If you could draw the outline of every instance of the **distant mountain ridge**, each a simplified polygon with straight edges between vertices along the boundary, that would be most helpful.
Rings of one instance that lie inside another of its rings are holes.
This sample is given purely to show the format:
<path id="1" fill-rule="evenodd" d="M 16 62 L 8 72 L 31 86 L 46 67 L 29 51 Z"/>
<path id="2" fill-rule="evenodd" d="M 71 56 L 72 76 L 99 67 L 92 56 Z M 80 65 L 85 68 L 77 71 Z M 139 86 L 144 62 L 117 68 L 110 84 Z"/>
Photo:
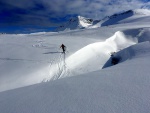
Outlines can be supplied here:
<path id="1" fill-rule="evenodd" d="M 138 19 L 139 22 L 140 18 L 142 18 L 148 16 L 150 16 L 150 10 L 148 9 L 138 9 L 134 10 L 130 10 L 120 13 L 113 14 L 112 16 L 108 16 L 104 18 L 101 20 L 96 20 L 88 18 L 83 17 L 81 16 L 77 16 L 72 18 L 64 24 L 59 26 L 55 31 L 57 32 L 60 31 L 72 30 L 79 29 L 85 29 L 96 28 L 104 26 L 112 25 L 122 23 L 129 23 L 130 21 L 134 22 L 132 21 L 136 20 L 135 23 Z M 132 19 L 127 19 L 130 18 Z M 131 18 L 132 17 L 134 18 Z"/>
<path id="2" fill-rule="evenodd" d="M 101 26 L 106 26 L 116 24 L 127 22 L 128 21 L 122 21 L 124 20 L 131 17 L 136 17 L 131 19 L 130 20 L 130 21 L 136 19 L 137 20 L 139 18 L 143 17 L 150 16 L 150 10 L 146 9 L 137 9 L 135 10 L 129 10 L 122 13 L 114 14 L 112 16 L 108 16 L 101 20 L 99 24 Z"/>
<path id="3" fill-rule="evenodd" d="M 63 31 L 67 30 L 82 29 L 87 28 L 99 22 L 98 20 L 94 20 L 89 18 L 86 18 L 81 16 L 77 16 L 75 17 L 69 18 L 71 19 L 64 24 L 59 26 L 55 31 Z"/>

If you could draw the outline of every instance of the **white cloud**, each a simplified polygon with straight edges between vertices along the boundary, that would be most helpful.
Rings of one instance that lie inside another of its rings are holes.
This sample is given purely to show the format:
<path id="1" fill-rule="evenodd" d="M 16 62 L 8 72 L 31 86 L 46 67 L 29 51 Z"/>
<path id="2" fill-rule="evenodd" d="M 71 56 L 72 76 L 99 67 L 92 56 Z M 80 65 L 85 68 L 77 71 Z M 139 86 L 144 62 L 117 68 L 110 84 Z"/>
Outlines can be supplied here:
<path id="1" fill-rule="evenodd" d="M 49 1 L 45 0 L 42 0 L 42 2 L 46 2 L 47 4 L 47 11 L 53 11 L 57 13 L 53 16 L 61 16 L 69 14 L 78 14 L 83 16 L 87 16 L 93 18 L 101 18 L 107 15 L 109 15 L 113 14 L 117 12 L 120 12 L 125 10 L 134 9 L 140 8 L 144 3 L 138 0 L 53 0 Z"/>
<path id="2" fill-rule="evenodd" d="M 26 14 L 19 14 L 20 17 L 23 18 L 24 22 L 26 19 L 28 24 L 30 21 L 34 21 L 33 23 L 37 24 L 35 19 L 37 18 L 37 22 L 38 24 L 41 20 L 40 24 L 43 23 L 43 25 L 46 25 L 46 23 L 50 23 L 49 20 L 51 18 L 58 18 L 63 17 L 69 14 L 77 14 L 83 16 L 90 17 L 88 18 L 100 19 L 106 16 L 112 15 L 112 14 L 120 12 L 127 10 L 140 8 L 142 6 L 148 4 L 150 4 L 150 2 L 145 3 L 140 0 L 12 0 L 5 0 L 0 2 L 6 3 L 5 4 L 5 5 L 9 4 L 9 7 L 7 6 L 6 9 L 3 7 L 5 9 L 0 8 L 0 12 L 6 10 L 9 10 L 9 8 L 10 7 L 10 11 L 12 11 L 12 8 L 19 8 L 26 11 Z M 16 15 L 18 16 L 15 11 L 13 12 L 16 17 Z M 32 19 L 30 18 L 32 15 Z"/>

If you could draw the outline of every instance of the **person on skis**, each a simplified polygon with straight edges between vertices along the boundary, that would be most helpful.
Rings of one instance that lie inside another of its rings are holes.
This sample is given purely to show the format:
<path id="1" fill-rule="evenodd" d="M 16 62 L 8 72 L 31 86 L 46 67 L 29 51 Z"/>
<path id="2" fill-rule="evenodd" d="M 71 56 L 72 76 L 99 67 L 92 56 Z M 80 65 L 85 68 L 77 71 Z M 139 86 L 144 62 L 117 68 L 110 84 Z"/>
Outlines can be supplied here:
<path id="1" fill-rule="evenodd" d="M 64 54 L 66 50 L 66 46 L 63 44 L 59 47 L 62 48 L 63 52 Z"/>

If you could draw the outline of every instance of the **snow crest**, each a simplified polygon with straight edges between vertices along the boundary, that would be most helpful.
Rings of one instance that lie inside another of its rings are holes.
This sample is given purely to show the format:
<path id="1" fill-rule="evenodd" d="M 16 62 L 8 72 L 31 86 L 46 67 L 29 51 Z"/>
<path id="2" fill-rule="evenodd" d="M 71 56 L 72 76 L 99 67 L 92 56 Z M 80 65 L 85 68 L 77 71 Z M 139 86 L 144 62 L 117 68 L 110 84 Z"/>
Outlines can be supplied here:
<path id="1" fill-rule="evenodd" d="M 44 81 L 54 80 L 70 76 L 82 74 L 98 70 L 102 69 L 102 68 L 107 61 L 110 57 L 110 54 L 113 52 L 117 52 L 132 45 L 136 44 L 137 40 L 133 40 L 132 38 L 126 37 L 124 33 L 120 31 L 119 31 L 114 34 L 114 35 L 103 42 L 99 42 L 91 44 L 88 45 L 79 50 L 67 58 L 66 59 L 64 55 L 60 56 L 60 62 L 55 63 L 55 65 L 52 65 L 50 69 L 50 75 L 49 77 L 44 79 Z"/>

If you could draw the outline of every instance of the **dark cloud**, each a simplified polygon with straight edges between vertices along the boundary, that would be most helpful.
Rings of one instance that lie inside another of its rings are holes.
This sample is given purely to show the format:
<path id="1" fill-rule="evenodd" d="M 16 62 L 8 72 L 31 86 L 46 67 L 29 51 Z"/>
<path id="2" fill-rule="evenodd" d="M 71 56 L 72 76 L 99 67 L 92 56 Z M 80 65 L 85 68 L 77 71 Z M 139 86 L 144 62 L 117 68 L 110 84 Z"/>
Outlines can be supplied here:
<path id="1" fill-rule="evenodd" d="M 0 3 L 0 24 L 4 26 L 13 25 L 28 25 L 47 26 L 55 26 L 57 23 L 65 21 L 68 17 L 76 15 L 80 15 L 85 16 L 90 18 L 99 19 L 103 18 L 105 16 L 110 15 L 116 12 L 119 12 L 127 10 L 132 9 L 140 8 L 141 7 L 149 2 L 149 0 L 1 0 Z"/>

